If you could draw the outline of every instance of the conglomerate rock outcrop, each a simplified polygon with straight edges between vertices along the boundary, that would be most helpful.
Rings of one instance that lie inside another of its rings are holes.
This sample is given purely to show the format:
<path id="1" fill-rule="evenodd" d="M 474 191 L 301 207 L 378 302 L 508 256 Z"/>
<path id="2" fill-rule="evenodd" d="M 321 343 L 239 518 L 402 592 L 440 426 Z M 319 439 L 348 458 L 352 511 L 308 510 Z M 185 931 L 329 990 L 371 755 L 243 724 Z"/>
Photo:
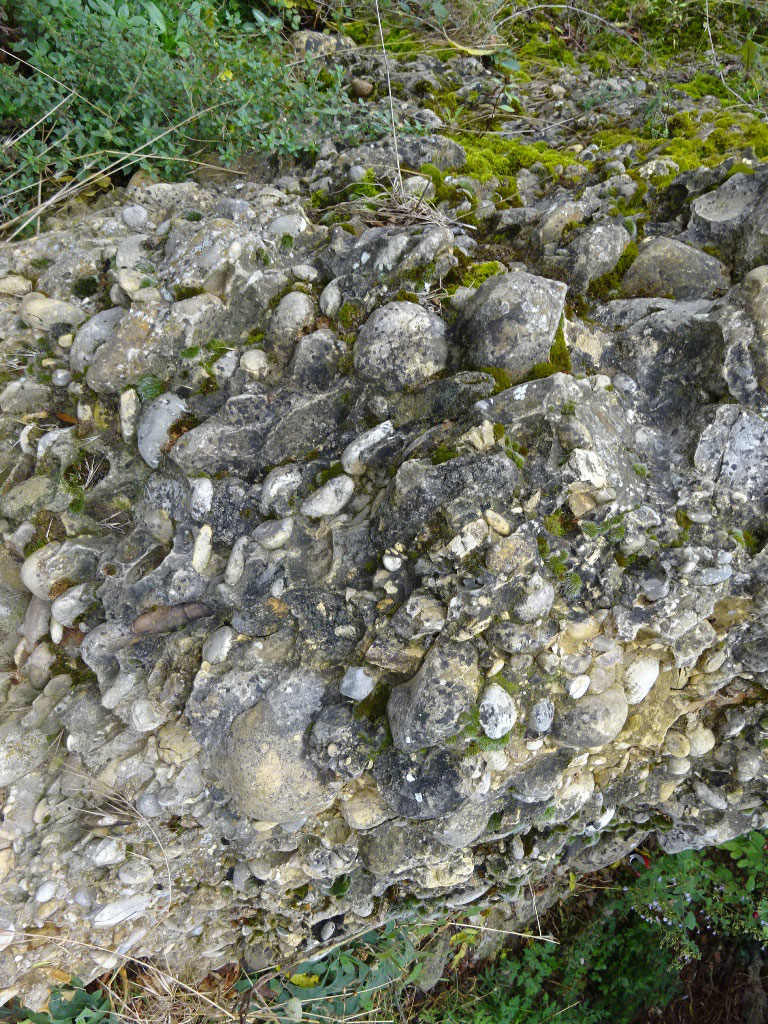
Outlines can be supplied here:
<path id="1" fill-rule="evenodd" d="M 251 966 L 319 951 L 325 941 L 388 918 L 475 907 L 510 922 L 529 918 L 534 887 L 543 906 L 575 874 L 614 862 L 652 832 L 666 851 L 703 847 L 768 824 L 766 676 L 768 672 L 768 233 L 768 167 L 751 158 L 677 176 L 648 191 L 641 225 L 615 211 L 616 196 L 633 196 L 632 153 L 593 150 L 559 186 L 539 167 L 518 173 L 518 206 L 460 170 L 465 154 L 432 123 L 432 133 L 403 141 L 406 165 L 449 171 L 459 183 L 427 222 L 325 224 L 308 199 L 389 162 L 388 142 L 324 154 L 303 180 L 136 183 L 95 205 L 69 208 L 34 237 L 0 245 L 0 331 L 7 376 L 0 397 L 3 456 L 0 780 L 0 971 L 2 996 L 42 1000 L 54 966 L 93 976 L 126 956 L 160 956 L 175 969 L 201 971 L 241 956 Z M 637 242 L 637 260 L 608 293 L 591 291 Z M 400 69 L 403 82 L 442 73 L 428 57 Z M 460 61 L 473 85 L 490 77 L 476 61 Z M 478 232 L 460 221 L 466 193 Z"/>

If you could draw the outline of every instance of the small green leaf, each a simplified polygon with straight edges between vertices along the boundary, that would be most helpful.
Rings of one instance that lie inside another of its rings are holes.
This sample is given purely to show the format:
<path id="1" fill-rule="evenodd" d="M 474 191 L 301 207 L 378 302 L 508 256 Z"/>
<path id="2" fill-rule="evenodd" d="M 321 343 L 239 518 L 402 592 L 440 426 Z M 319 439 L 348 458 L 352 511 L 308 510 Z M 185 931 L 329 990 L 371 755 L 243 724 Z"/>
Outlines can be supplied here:
<path id="1" fill-rule="evenodd" d="M 757 44 L 753 40 L 749 39 L 744 42 L 741 48 L 741 56 L 744 67 L 747 72 L 751 71 L 759 60 L 759 49 Z"/>
<path id="2" fill-rule="evenodd" d="M 329 890 L 331 895 L 339 897 L 344 896 L 347 892 L 351 883 L 351 877 L 345 874 L 337 878 Z"/>
<path id="3" fill-rule="evenodd" d="M 144 7 L 147 15 L 151 23 L 162 33 L 166 33 L 167 29 L 165 19 L 162 13 L 155 3 L 150 0 L 144 0 Z"/>

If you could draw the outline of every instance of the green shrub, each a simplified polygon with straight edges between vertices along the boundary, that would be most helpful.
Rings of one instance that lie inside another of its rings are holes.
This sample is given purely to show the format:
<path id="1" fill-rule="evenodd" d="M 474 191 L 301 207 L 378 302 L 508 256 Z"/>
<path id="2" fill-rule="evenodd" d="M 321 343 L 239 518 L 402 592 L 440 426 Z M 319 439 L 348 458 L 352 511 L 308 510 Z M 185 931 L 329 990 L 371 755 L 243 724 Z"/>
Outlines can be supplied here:
<path id="1" fill-rule="evenodd" d="M 308 60 L 297 62 L 280 35 L 281 20 L 254 10 L 246 21 L 237 10 L 225 7 L 215 10 L 198 0 L 145 0 L 130 4 L 116 0 L 20 0 L 14 6 L 14 18 L 22 36 L 12 47 L 26 65 L 0 64 L 0 122 L 12 126 L 13 144 L 0 151 L 0 220 L 21 214 L 36 202 L 39 181 L 45 198 L 66 184 L 93 178 L 92 188 L 109 186 L 108 175 L 141 167 L 167 179 L 188 175 L 193 164 L 215 153 L 226 163 L 232 163 L 245 149 L 295 155 L 310 150 L 326 135 L 347 135 L 364 110 L 350 101 L 342 87 L 341 70 Z M 356 135 L 378 131 L 376 117 L 366 110 L 366 124 L 357 124 Z"/>
<path id="2" fill-rule="evenodd" d="M 768 843 L 763 833 L 753 832 L 724 844 L 719 850 L 687 851 L 658 858 L 627 891 L 627 903 L 661 934 L 662 942 L 674 951 L 679 962 L 701 958 L 698 936 L 705 931 L 741 940 L 768 942 Z"/>
<path id="3" fill-rule="evenodd" d="M 366 933 L 350 948 L 336 948 L 321 960 L 302 963 L 273 979 L 268 985 L 275 998 L 271 1008 L 280 1023 L 299 1020 L 293 1008 L 299 1000 L 304 1018 L 324 1020 L 368 1019 L 384 988 L 394 983 L 402 985 L 415 978 L 420 968 L 415 964 L 416 952 L 407 932 L 390 921 L 379 930 Z M 246 974 L 234 987 L 246 997 L 259 983 L 261 977 Z M 342 887 L 338 880 L 330 890 L 334 895 L 343 896 Z"/>
<path id="4" fill-rule="evenodd" d="M 703 935 L 714 936 L 748 952 L 757 943 L 768 944 L 768 844 L 764 835 L 754 832 L 724 844 L 722 848 L 656 856 L 634 876 L 627 874 L 627 885 L 612 885 L 586 891 L 601 893 L 596 899 L 564 904 L 560 912 L 559 945 L 533 940 L 517 952 L 503 952 L 497 961 L 478 976 L 476 986 L 459 989 L 452 985 L 420 1016 L 423 1021 L 444 1024 L 539 1024 L 556 1019 L 561 1024 L 632 1024 L 650 1007 L 663 1008 L 682 990 L 681 970 L 683 965 L 702 956 Z"/>
<path id="5" fill-rule="evenodd" d="M 52 991 L 48 1000 L 48 1009 L 44 1012 L 35 1012 L 13 1001 L 8 1007 L 0 1007 L 0 1021 L 25 1024 L 118 1024 L 118 1015 L 112 1012 L 109 997 L 100 989 L 94 992 L 88 992 L 80 979 L 73 976 L 70 983 Z"/>

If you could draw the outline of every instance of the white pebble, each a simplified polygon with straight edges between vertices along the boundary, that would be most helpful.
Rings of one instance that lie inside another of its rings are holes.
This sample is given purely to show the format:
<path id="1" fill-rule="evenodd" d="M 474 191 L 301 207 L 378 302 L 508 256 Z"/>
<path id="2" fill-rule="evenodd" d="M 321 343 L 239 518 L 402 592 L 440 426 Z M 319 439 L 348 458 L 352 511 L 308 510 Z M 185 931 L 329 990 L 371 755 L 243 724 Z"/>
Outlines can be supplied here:
<path id="1" fill-rule="evenodd" d="M 517 711 L 509 694 L 498 683 L 490 683 L 483 691 L 479 704 L 479 713 L 480 723 L 485 735 L 492 739 L 498 739 L 508 734 L 517 720 Z"/>
<path id="2" fill-rule="evenodd" d="M 125 852 L 123 844 L 116 839 L 105 838 L 89 846 L 87 854 L 93 863 L 97 866 L 109 866 L 122 863 L 125 859 Z"/>
<path id="3" fill-rule="evenodd" d="M 262 350 L 256 349 L 249 349 L 240 357 L 240 367 L 257 380 L 262 379 L 268 374 L 269 368 L 268 356 Z"/>
<path id="4" fill-rule="evenodd" d="M 366 669 L 359 667 L 351 667 L 346 670 L 340 686 L 340 692 L 344 695 L 356 701 L 360 701 L 366 698 L 373 690 L 375 686 L 375 681 Z"/>
<path id="5" fill-rule="evenodd" d="M 230 626 L 222 626 L 211 634 L 203 645 L 202 652 L 202 660 L 212 665 L 222 662 L 226 659 L 234 639 L 234 632 Z"/>
<path id="6" fill-rule="evenodd" d="M 192 567 L 197 573 L 202 573 L 208 565 L 212 551 L 212 529 L 210 525 L 206 524 L 201 527 L 196 538 L 193 551 L 192 560 Z"/>
<path id="7" fill-rule="evenodd" d="M 130 724 L 135 731 L 141 733 L 153 731 L 165 722 L 167 718 L 167 714 L 160 704 L 147 698 L 142 698 L 133 703 L 130 714 Z"/>
<path id="8" fill-rule="evenodd" d="M 137 394 L 133 388 L 130 388 L 120 394 L 120 416 L 121 432 L 124 440 L 128 441 L 134 436 L 136 429 L 136 422 L 139 410 L 139 402 Z"/>
<path id="9" fill-rule="evenodd" d="M 395 432 L 391 421 L 387 420 L 357 437 L 342 453 L 341 462 L 345 472 L 354 476 L 361 475 L 366 472 L 365 454 Z"/>
<path id="10" fill-rule="evenodd" d="M 133 919 L 141 915 L 149 905 L 152 898 L 148 895 L 136 895 L 114 901 L 103 906 L 93 917 L 93 925 L 97 928 L 109 928 Z"/>
<path id="11" fill-rule="evenodd" d="M 239 580 L 243 574 L 245 563 L 245 549 L 249 541 L 249 537 L 243 536 L 237 539 L 232 547 L 225 571 L 224 578 L 225 583 L 229 586 L 234 586 Z"/>
<path id="12" fill-rule="evenodd" d="M 197 519 L 204 517 L 210 510 L 213 496 L 213 482 L 207 477 L 197 478 L 191 481 L 190 510 L 193 516 Z"/>
<path id="13" fill-rule="evenodd" d="M 487 509 L 484 514 L 485 521 L 495 532 L 502 536 L 508 536 L 511 531 L 510 525 L 506 519 L 492 509 Z"/>
<path id="14" fill-rule="evenodd" d="M 63 625 L 52 615 L 50 625 L 50 636 L 53 643 L 57 645 L 60 644 L 63 637 Z"/>
<path id="15" fill-rule="evenodd" d="M 658 678 L 660 670 L 659 662 L 656 658 L 648 657 L 640 657 L 630 663 L 625 671 L 624 687 L 628 704 L 632 705 L 640 703 L 647 695 Z"/>
<path id="16" fill-rule="evenodd" d="M 321 312 L 326 316 L 331 317 L 335 317 L 339 311 L 342 305 L 342 294 L 338 285 L 335 280 L 327 285 L 322 292 L 319 299 L 319 304 Z"/>
<path id="17" fill-rule="evenodd" d="M 353 496 L 355 488 L 354 482 L 350 476 L 340 475 L 329 480 L 302 503 L 300 512 L 309 518 L 319 518 L 336 514 L 341 511 Z"/>
<path id="18" fill-rule="evenodd" d="M 155 399 L 142 411 L 137 430 L 137 442 L 140 455 L 152 469 L 159 466 L 163 450 L 168 441 L 170 429 L 188 410 L 187 402 L 177 395 L 169 393 L 161 395 Z"/>
<path id="19" fill-rule="evenodd" d="M 51 900 L 55 895 L 57 887 L 56 883 L 49 880 L 40 885 L 35 894 L 35 899 L 37 903 L 45 903 Z"/>
<path id="20" fill-rule="evenodd" d="M 253 532 L 252 539 L 267 550 L 275 550 L 284 546 L 291 537 L 293 528 L 293 521 L 292 517 L 261 523 Z"/>
<path id="21" fill-rule="evenodd" d="M 576 700 L 583 696 L 589 688 L 591 681 L 589 675 L 582 674 L 572 678 L 566 684 L 566 690 L 568 694 L 572 699 Z"/>

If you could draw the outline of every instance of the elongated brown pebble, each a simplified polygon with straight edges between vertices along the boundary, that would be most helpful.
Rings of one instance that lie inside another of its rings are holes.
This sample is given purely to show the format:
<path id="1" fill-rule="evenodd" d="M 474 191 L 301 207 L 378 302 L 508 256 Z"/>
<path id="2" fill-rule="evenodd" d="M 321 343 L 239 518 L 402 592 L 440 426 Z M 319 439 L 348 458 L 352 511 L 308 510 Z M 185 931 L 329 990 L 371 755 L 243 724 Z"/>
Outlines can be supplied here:
<path id="1" fill-rule="evenodd" d="M 161 606 L 136 618 L 132 624 L 132 631 L 137 634 L 158 634 L 176 629 L 198 619 L 210 616 L 212 612 L 206 605 L 200 602 L 191 602 L 172 606 Z"/>

